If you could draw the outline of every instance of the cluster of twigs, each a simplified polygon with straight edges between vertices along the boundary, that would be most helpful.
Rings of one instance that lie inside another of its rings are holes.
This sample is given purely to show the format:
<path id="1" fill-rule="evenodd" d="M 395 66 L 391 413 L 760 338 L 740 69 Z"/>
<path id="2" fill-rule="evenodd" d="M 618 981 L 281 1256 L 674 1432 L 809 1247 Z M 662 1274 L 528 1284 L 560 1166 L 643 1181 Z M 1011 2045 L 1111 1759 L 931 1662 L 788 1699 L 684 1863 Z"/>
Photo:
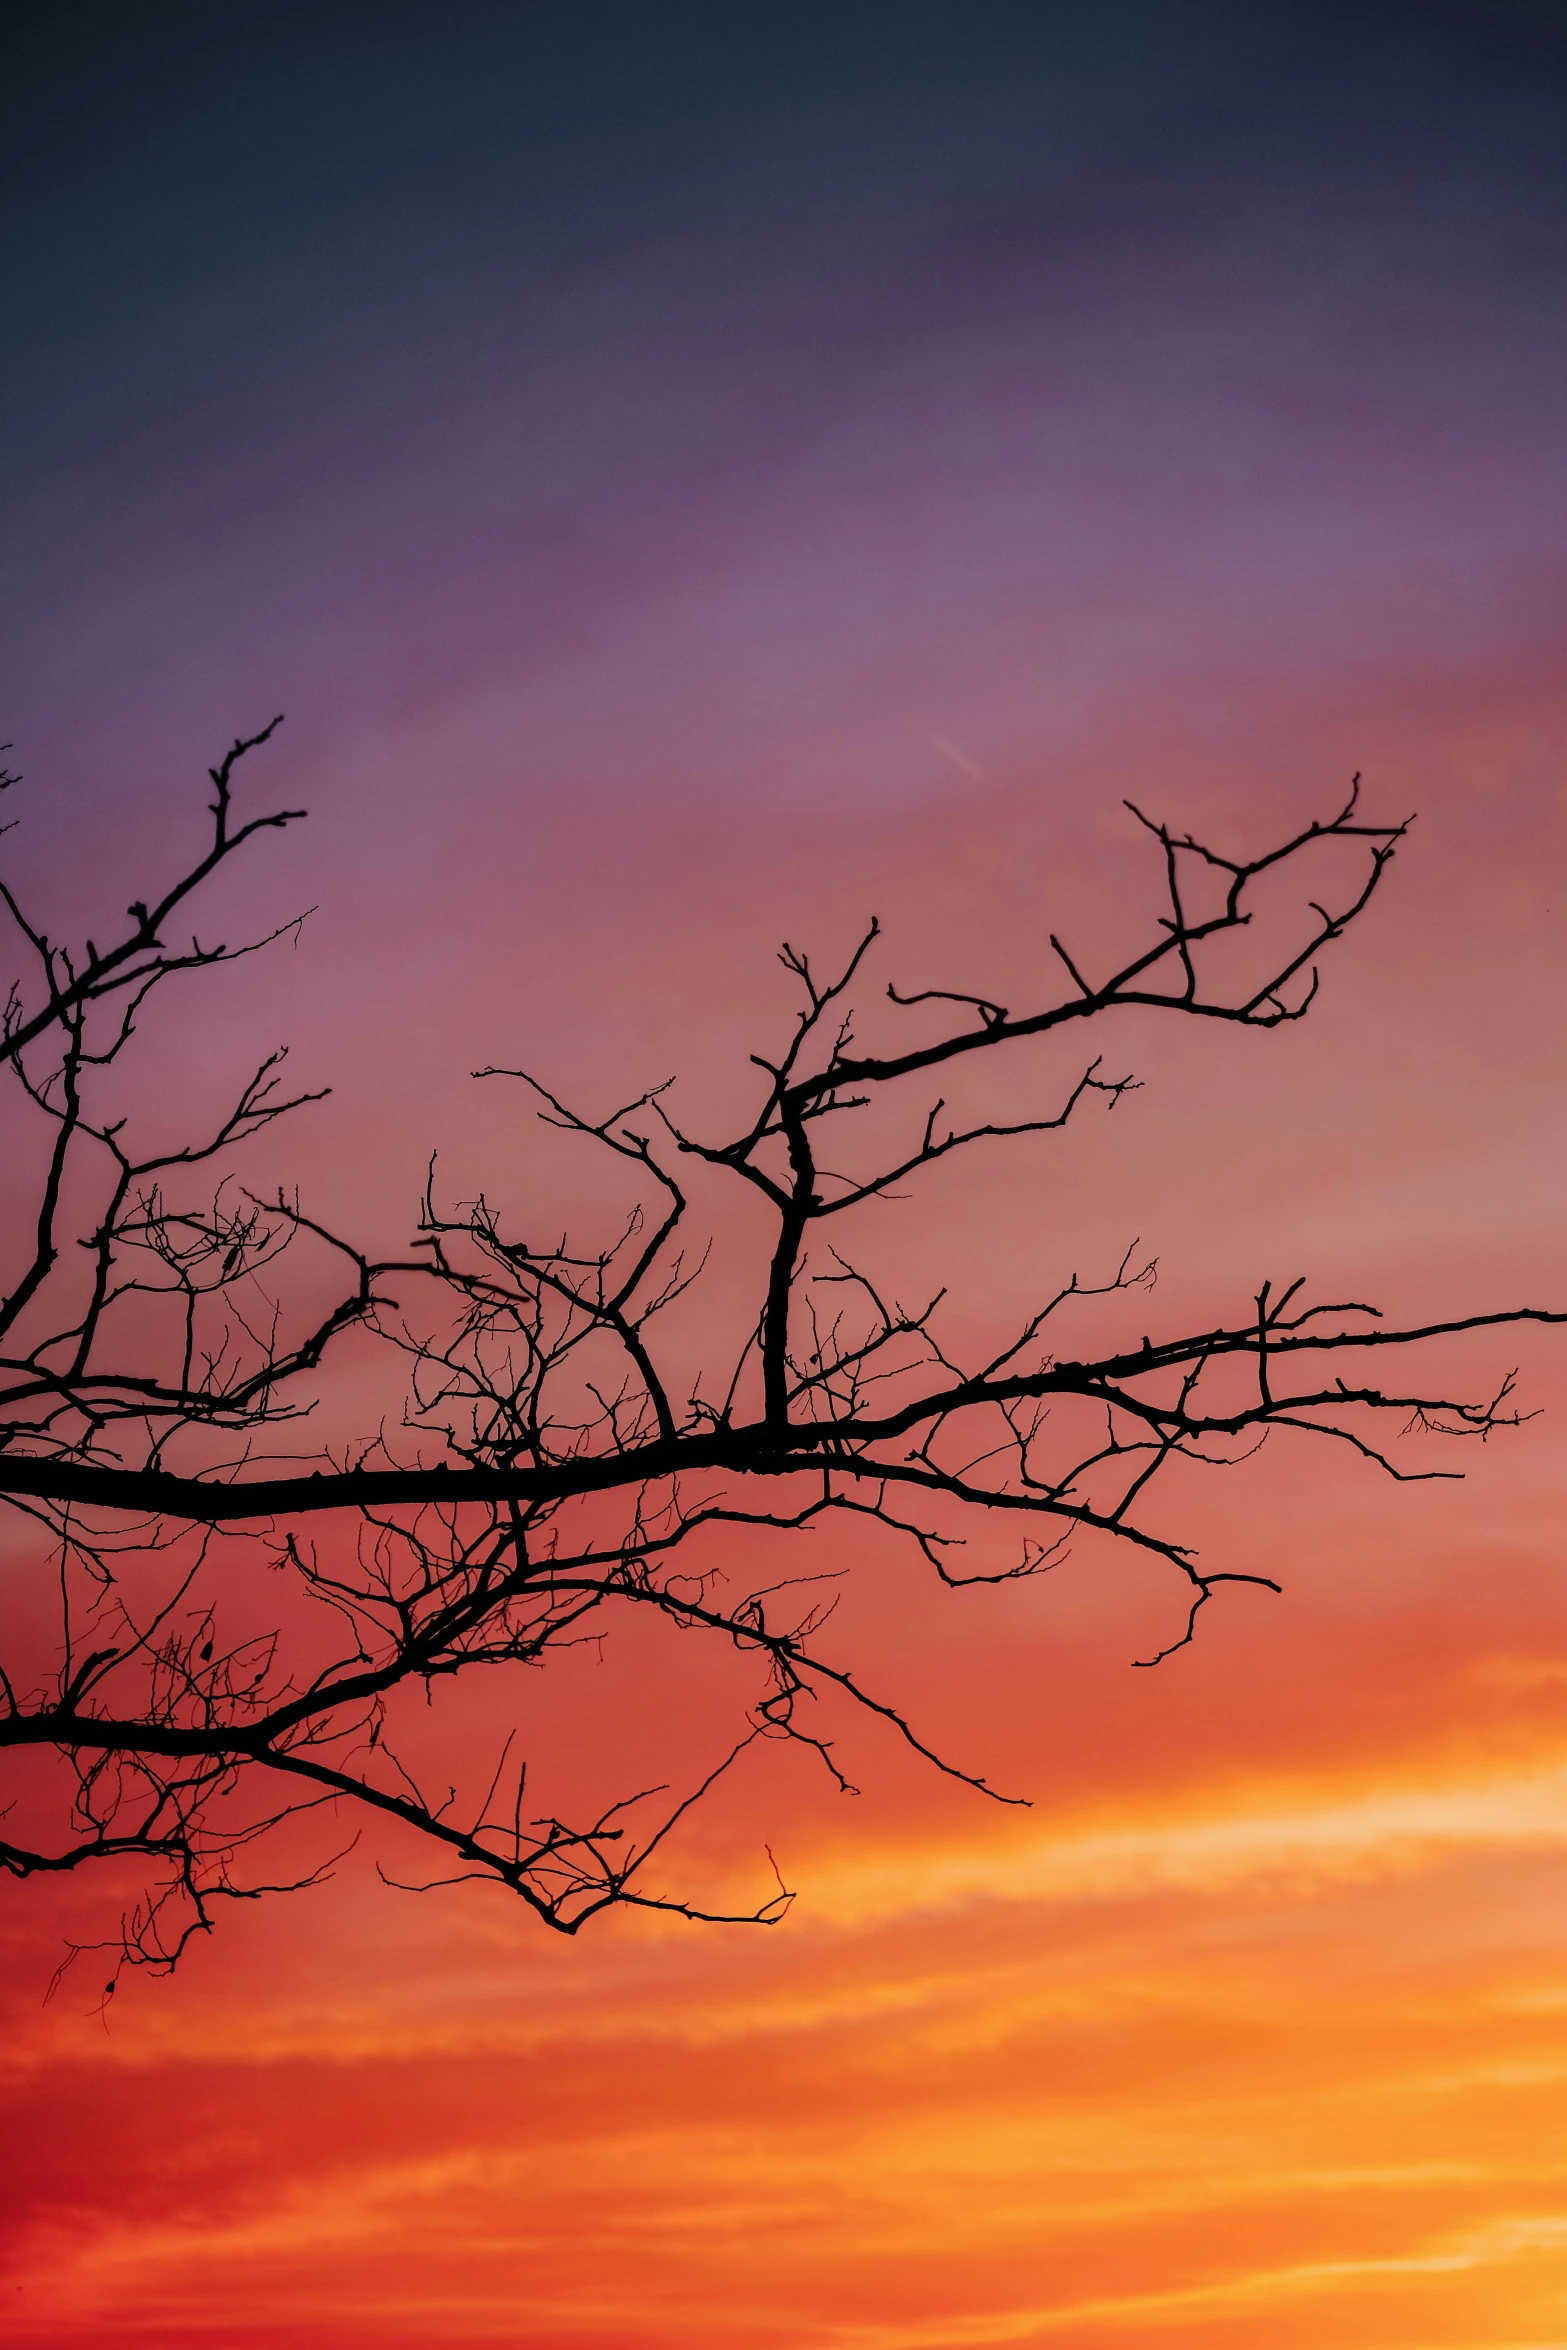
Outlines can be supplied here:
<path id="1" fill-rule="evenodd" d="M 1052 937 L 1061 986 L 1020 1010 L 956 990 L 885 991 L 912 1031 L 902 1050 L 860 1051 L 849 999 L 879 938 L 875 923 L 830 978 L 785 947 L 800 1007 L 779 1055 L 758 1057 L 755 1111 L 737 1135 L 714 1142 L 676 1122 L 667 1086 L 593 1119 L 518 1070 L 548 1124 L 617 1166 L 629 1212 L 607 1242 L 524 1242 L 489 1200 L 443 1209 L 432 1176 L 412 1253 L 383 1263 L 305 1215 L 294 1197 L 256 1198 L 218 1161 L 317 1094 L 286 1094 L 272 1056 L 205 1140 L 147 1155 L 94 1103 L 159 989 L 261 947 L 170 943 L 189 899 L 250 840 L 297 821 L 295 809 L 236 822 L 233 775 L 270 726 L 215 767 L 207 848 L 108 950 L 50 940 L 0 886 L 26 964 L 5 1005 L 0 1052 L 38 1134 L 35 1195 L 5 1233 L 8 1290 L 0 1304 L 0 1495 L 60 1581 L 59 1652 L 46 1668 L 0 1649 L 0 1740 L 31 1835 L 9 1818 L 0 1863 L 16 1877 L 114 1859 L 151 1864 L 150 1890 L 125 1916 L 119 1959 L 166 1968 L 223 1901 L 270 1889 L 238 1879 L 239 1856 L 312 1806 L 385 1816 L 424 1838 L 447 1875 L 495 1879 L 568 1934 L 611 1904 L 720 1915 L 653 1886 L 647 1867 L 691 1805 L 759 1738 L 803 1741 L 838 1775 L 806 1701 L 837 1691 L 974 1787 L 826 1650 L 818 1580 L 758 1586 L 733 1572 L 737 1534 L 869 1519 L 953 1584 L 1037 1575 L 1084 1533 L 1151 1552 L 1182 1578 L 1190 1601 L 1178 1648 L 1219 1585 L 1266 1578 L 1208 1567 L 1147 1515 L 1154 1483 L 1174 1460 L 1230 1463 L 1273 1428 L 1348 1446 L 1394 1476 L 1452 1473 L 1397 1465 L 1378 1423 L 1480 1437 L 1514 1421 L 1509 1382 L 1479 1401 L 1376 1380 L 1383 1353 L 1491 1324 L 1563 1317 L 1525 1308 L 1386 1329 L 1373 1307 L 1264 1287 L 1233 1320 L 1085 1358 L 1058 1353 L 1055 1333 L 1087 1300 L 1148 1289 L 1153 1269 L 1131 1252 L 1100 1286 L 1070 1280 L 979 1361 L 960 1360 L 944 1333 L 945 1294 L 905 1307 L 858 1261 L 847 1220 L 956 1152 L 1058 1132 L 1093 1098 L 1114 1104 L 1131 1084 L 1093 1059 L 1046 1109 L 964 1124 L 922 1092 L 962 1067 L 1129 1008 L 1269 1030 L 1302 1017 L 1316 992 L 1320 960 L 1370 903 L 1406 827 L 1366 822 L 1357 797 L 1255 858 L 1233 858 L 1136 813 L 1159 851 L 1165 895 L 1142 946 L 1104 976 Z M 536 1666 L 628 1613 L 711 1634 L 758 1662 L 763 1681 L 742 1736 L 685 1797 L 650 1789 L 573 1822 L 529 1815 L 526 1763 L 508 1737 L 482 1801 L 428 1795 L 397 1746 L 399 1697 L 480 1668 Z M 750 1317 L 727 1356 L 695 1378 L 662 1333 L 706 1261 L 688 1245 L 687 1167 L 746 1186 L 769 1223 Z M 265 1432 L 313 1410 L 333 1341 L 358 1326 L 402 1364 L 402 1432 L 333 1456 L 269 1453 Z M 1251 928 L 1263 880 L 1320 867 L 1340 882 L 1238 980 L 1231 945 Z M 289 1585 L 261 1633 L 236 1620 L 228 1574 L 236 1532 L 262 1547 Z M 304 1247 L 341 1267 L 335 1298 L 298 1329 L 279 1292 L 287 1253 Z M 1017 1532 L 1002 1564 L 961 1568 L 962 1528 L 976 1518 Z M 879 1149 L 876 1107 L 914 1097 L 906 1141 Z M 783 1884 L 747 1918 L 775 1920 L 790 1900 Z"/>

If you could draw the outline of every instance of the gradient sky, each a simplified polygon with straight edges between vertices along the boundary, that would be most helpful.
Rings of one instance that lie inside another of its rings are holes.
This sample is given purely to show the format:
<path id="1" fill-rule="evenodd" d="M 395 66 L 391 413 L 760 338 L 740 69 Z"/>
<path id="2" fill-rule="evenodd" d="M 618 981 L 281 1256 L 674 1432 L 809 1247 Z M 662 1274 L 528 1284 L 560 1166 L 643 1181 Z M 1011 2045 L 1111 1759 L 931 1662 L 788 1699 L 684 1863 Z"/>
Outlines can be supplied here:
<path id="1" fill-rule="evenodd" d="M 237 731 L 289 713 L 253 789 L 313 811 L 228 887 L 235 927 L 318 906 L 298 948 L 194 996 L 155 1049 L 176 1106 L 281 1037 L 335 1096 L 268 1159 L 326 1213 L 399 1245 L 430 1145 L 499 1192 L 570 1184 L 471 1067 L 524 1060 L 590 1106 L 678 1070 L 717 1104 L 786 1017 L 776 940 L 836 950 L 876 911 L 904 983 L 1027 987 L 1049 927 L 1092 945 L 1156 885 L 1121 798 L 1248 845 L 1329 806 L 1358 767 L 1374 810 L 1421 819 L 1368 926 L 1341 950 L 1311 1021 L 1279 1036 L 1117 1037 L 1146 1090 L 1045 1153 L 935 1184 L 899 1229 L 977 1328 L 1143 1237 L 1168 1325 L 1294 1275 L 1413 1314 L 1567 1299 L 1560 1211 L 1567 614 L 1567 34 L 1549 5 L 618 6 L 21 9 L 0 68 L 7 360 L 0 382 L 4 730 L 28 782 L 13 850 L 41 907 L 114 912 L 195 834 L 204 765 Z M 1142 2350 L 1561 2350 L 1567 2343 L 1567 1356 L 1559 1339 L 1515 1337 L 1455 1357 L 1455 1379 L 1519 1367 L 1535 1420 L 1448 1485 L 1402 1489 L 1283 1451 L 1183 1501 L 1205 1557 L 1278 1575 L 1285 1596 L 1236 1594 L 1159 1673 L 1128 1668 L 1168 1635 L 1177 1595 L 1145 1570 L 1087 1551 L 1037 1587 L 937 1597 L 853 1553 L 842 1645 L 959 1757 L 1035 1800 L 999 1814 L 846 1725 L 853 1803 L 770 1754 L 693 1829 L 687 1865 L 704 1883 L 753 1889 L 770 1842 L 800 1899 L 772 1934 L 621 1920 L 565 1945 L 479 1890 L 419 1900 L 382 1891 L 363 1852 L 321 1891 L 239 1913 L 166 1984 L 132 1983 L 105 2024 L 77 1985 L 40 2005 L 61 1936 L 103 1922 L 101 1887 L 12 1890 L 0 1915 L 0 2333 L 23 2349 L 338 2350 L 486 2341 L 538 2350 Z M 665 1736 L 634 1658 L 560 1668 L 529 1720 L 564 1781 Z M 669 1662 L 677 1764 L 733 1717 L 722 1671 Z"/>

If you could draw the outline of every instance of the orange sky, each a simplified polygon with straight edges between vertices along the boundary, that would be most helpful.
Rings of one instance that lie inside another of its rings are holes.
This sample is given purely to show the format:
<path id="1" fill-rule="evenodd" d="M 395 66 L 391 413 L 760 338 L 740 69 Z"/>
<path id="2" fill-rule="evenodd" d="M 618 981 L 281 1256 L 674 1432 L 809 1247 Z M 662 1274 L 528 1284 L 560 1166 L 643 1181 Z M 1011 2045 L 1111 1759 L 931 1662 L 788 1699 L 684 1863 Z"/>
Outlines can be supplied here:
<path id="1" fill-rule="evenodd" d="M 960 1758 L 1034 1799 L 1030 1812 L 996 1812 L 843 1724 L 858 1799 L 829 1798 L 793 1758 L 763 1757 L 690 1838 L 687 1878 L 751 1892 L 770 1842 L 800 1899 L 785 1925 L 761 1934 L 630 1921 L 557 1945 L 483 1892 L 394 1897 L 357 1855 L 329 1888 L 231 1919 L 170 1986 L 132 1985 L 106 2024 L 79 1978 L 41 2010 L 51 1937 L 90 1911 L 85 1885 L 13 1898 L 8 1921 L 8 2297 L 19 2343 L 781 2345 L 801 2350 L 955 2350 L 970 2344 L 1218 2343 L 1472 2350 L 1561 2340 L 1567 2279 L 1562 2084 L 1567 2077 L 1567 1610 L 1560 1584 L 1562 1362 L 1548 1337 L 1502 1344 L 1553 1416 L 1490 1448 L 1465 1485 L 1405 1488 L 1279 1452 L 1188 1503 L 1205 1545 L 1284 1579 L 1283 1599 L 1240 1593 L 1210 1612 L 1199 1646 L 1149 1675 L 1129 1670 L 1176 1605 L 1153 1574 L 1085 1554 L 1037 1588 L 939 1597 L 911 1587 L 904 1564 L 861 1560 L 841 1644 Z M 1315 1028 L 1235 1070 L 1229 1038 L 1141 1061 L 1149 1087 L 1068 1161 L 1076 1247 L 1136 1227 L 1169 1243 L 1168 1313 L 1230 1279 L 1304 1268 L 1440 1307 L 1547 1293 L 1563 1272 L 1549 1167 L 1552 963 L 1539 927 L 1560 855 L 1563 801 L 1529 781 L 1553 711 L 1524 680 L 1429 720 L 1355 709 L 1384 797 L 1425 781 L 1421 844 Z M 527 1700 L 531 1735 L 565 1753 L 641 1740 L 631 1664 L 612 1660 Z M 976 786 L 963 803 L 981 938 L 990 847 L 1019 836 L 1017 791 Z M 922 1240 L 1000 1311 L 1008 1259 L 979 1230 Z M 885 864 L 894 894 L 919 902 L 946 812 L 903 823 Z M 681 952 L 723 966 L 731 917 L 720 890 Z M 968 1194 L 985 1217 L 1020 1208 L 1013 1176 Z M 669 892 L 653 889 L 644 936 L 660 937 Z M 1508 1014 L 1473 1009 L 1478 971 Z"/>
<path id="2" fill-rule="evenodd" d="M 157 1115 L 173 1118 L 282 1036 L 335 1096 L 249 1164 L 376 1245 L 403 1245 L 432 1143 L 452 1191 L 580 1205 L 581 1177 L 474 1066 L 523 1061 L 591 1108 L 680 1070 L 692 1111 L 717 1119 L 789 1016 L 776 941 L 837 953 L 872 912 L 888 932 L 877 983 L 1034 989 L 1051 927 L 1093 952 L 1159 885 L 1122 798 L 1246 849 L 1334 806 L 1357 768 L 1375 814 L 1420 819 L 1368 921 L 1336 951 L 1309 1022 L 1267 1037 L 1127 1022 L 1104 1047 L 1145 1089 L 1057 1138 L 933 1181 L 877 1229 L 888 1259 L 948 1283 L 966 1335 L 1140 1242 L 1162 1265 L 1151 1311 L 1169 1331 L 1295 1275 L 1410 1318 L 1567 1299 L 1561 1196 L 1567 731 L 1561 648 L 1560 72 L 1494 48 L 1472 8 L 1172 12 L 1128 3 L 1047 55 L 1028 10 L 917 15 L 918 57 L 807 10 L 781 51 L 621 28 L 635 71 L 572 46 L 517 67 L 505 9 L 443 36 L 394 8 L 373 51 L 351 30 L 189 41 L 34 60 L 15 445 L 26 604 L 10 624 L 28 869 L 46 907 L 119 907 L 127 869 L 179 853 L 207 754 L 286 703 L 254 788 L 313 812 L 232 884 L 215 917 L 239 930 L 318 903 L 298 948 L 224 974 L 148 1042 Z M 763 1748 L 689 1828 L 680 1887 L 759 1899 L 775 1857 L 797 1901 L 771 1931 L 618 1918 L 558 1941 L 486 1889 L 397 1895 L 375 1878 L 418 1859 L 369 1838 L 323 1888 L 234 1911 L 167 1984 L 131 1979 L 102 2016 L 86 1969 L 43 2004 L 62 1939 L 104 1929 L 117 1889 L 84 1880 L 9 1889 L 0 1916 L 0 2338 L 22 2350 L 392 2350 L 475 2341 L 531 2350 L 1562 2350 L 1567 2343 L 1567 1340 L 1526 1331 L 1452 1349 L 1458 1388 L 1518 1366 L 1528 1425 L 1462 1455 L 1465 1483 L 1395 1487 L 1362 1463 L 1291 1450 L 1171 1491 L 1166 1519 L 1219 1562 L 1284 1584 L 1216 1599 L 1194 1648 L 1138 1673 L 1184 1612 L 1163 1573 L 1087 1546 L 1038 1584 L 943 1595 L 875 1545 L 821 1537 L 811 1564 L 848 1567 L 837 1649 L 951 1755 L 1032 1804 L 999 1810 L 850 1720 L 832 1723 L 858 1796 Z M 429 1733 L 466 1754 L 514 1719 L 562 1787 L 710 1761 L 749 1693 L 727 1661 L 629 1643 L 439 1705 Z M 749 1243 L 726 1224 L 716 1295 Z"/>

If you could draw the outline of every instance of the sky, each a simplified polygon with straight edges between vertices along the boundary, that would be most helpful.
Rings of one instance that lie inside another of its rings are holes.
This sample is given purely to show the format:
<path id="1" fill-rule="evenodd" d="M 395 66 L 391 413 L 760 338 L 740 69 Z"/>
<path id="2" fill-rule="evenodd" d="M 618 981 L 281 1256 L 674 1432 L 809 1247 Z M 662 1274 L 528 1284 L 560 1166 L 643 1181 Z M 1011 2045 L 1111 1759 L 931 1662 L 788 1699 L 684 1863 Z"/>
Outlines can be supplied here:
<path id="1" fill-rule="evenodd" d="M 1159 887 L 1123 799 L 1248 847 L 1335 806 L 1358 769 L 1374 811 L 1419 819 L 1369 920 L 1339 948 L 1309 1021 L 1272 1037 L 1126 1029 L 1142 1092 L 1038 1151 L 933 1183 L 897 1231 L 975 1330 L 1138 1237 L 1159 1260 L 1166 1327 L 1294 1275 L 1415 1317 L 1567 1298 L 1560 1214 L 1567 573 L 1567 31 L 1547 5 L 1085 5 L 80 7 L 14 10 L 0 80 L 2 732 L 26 780 L 7 854 L 49 919 L 104 920 L 197 835 L 206 765 L 236 733 L 288 714 L 246 787 L 311 811 L 224 888 L 222 919 L 265 926 L 313 906 L 299 942 L 193 996 L 151 1048 L 170 1116 L 277 1040 L 331 1096 L 265 1159 L 318 1209 L 400 1247 L 433 1146 L 452 1180 L 554 1199 L 577 1180 L 469 1070 L 524 1061 L 594 1105 L 679 1071 L 698 1104 L 727 1103 L 788 1018 L 777 941 L 838 953 L 873 912 L 902 985 L 1029 986 L 1052 927 L 1094 949 Z M 367 1847 L 315 1892 L 237 1909 L 169 1982 L 133 1981 L 106 2018 L 77 1978 L 43 2004 L 62 1938 L 103 1923 L 100 1887 L 12 1888 L 0 1913 L 0 2331 L 21 2350 L 390 2350 L 473 2341 L 547 2350 L 1226 2350 L 1560 2350 L 1567 2341 L 1567 1624 L 1563 1342 L 1526 1332 L 1454 1350 L 1455 1382 L 1518 1370 L 1529 1424 L 1466 1458 L 1464 1483 L 1406 1487 L 1283 1449 L 1181 1501 L 1205 1559 L 1273 1574 L 1283 1594 L 1235 1592 L 1158 1672 L 1132 1670 L 1180 1616 L 1168 1582 L 1099 1551 L 1012 1590 L 935 1593 L 846 1543 L 842 1647 L 962 1761 L 1032 1800 L 1002 1812 L 845 1723 L 852 1800 L 769 1751 L 691 1827 L 687 1865 L 701 1883 L 755 1889 L 772 1848 L 798 1899 L 768 1932 L 621 1919 L 562 1943 L 481 1887 L 419 1899 L 382 1888 Z M 635 1747 L 686 1755 L 731 1718 L 721 1672 L 610 1652 L 529 1693 L 527 1730 L 564 1784 Z"/>

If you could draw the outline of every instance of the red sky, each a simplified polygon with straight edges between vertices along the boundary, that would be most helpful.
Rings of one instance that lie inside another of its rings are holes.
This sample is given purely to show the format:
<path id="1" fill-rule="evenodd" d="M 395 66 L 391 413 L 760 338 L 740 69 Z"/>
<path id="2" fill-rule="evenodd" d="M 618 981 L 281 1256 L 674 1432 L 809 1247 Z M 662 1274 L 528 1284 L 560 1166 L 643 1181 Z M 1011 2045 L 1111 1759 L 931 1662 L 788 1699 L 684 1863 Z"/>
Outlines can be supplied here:
<path id="1" fill-rule="evenodd" d="M 1067 1136 L 911 1200 L 885 1244 L 951 1285 L 967 1330 L 1142 1238 L 1167 1327 L 1283 1277 L 1418 1316 L 1567 1298 L 1561 1215 L 1563 765 L 1560 234 L 1559 53 L 1528 12 L 1435 11 L 1424 41 L 1398 9 L 1203 16 L 1123 10 L 1114 40 L 1063 9 L 1057 45 L 1001 9 L 901 54 L 807 28 L 780 52 L 704 46 L 693 10 L 647 84 L 583 46 L 528 60 L 486 10 L 446 47 L 398 15 L 355 116 L 358 28 L 133 57 L 158 103 L 118 121 L 119 49 L 34 57 L 21 225 L 52 257 L 28 282 L 17 511 L 33 584 L 8 619 L 29 790 L 18 851 L 46 902 L 97 904 L 197 821 L 200 768 L 236 727 L 290 709 L 253 788 L 312 809 L 233 892 L 234 923 L 320 904 L 299 945 L 187 1011 L 153 1048 L 170 1111 L 282 1034 L 334 1095 L 265 1168 L 387 1240 L 404 1236 L 427 1152 L 512 1199 L 563 1198 L 576 1178 L 470 1068 L 524 1060 L 589 1107 L 679 1069 L 696 1104 L 726 1102 L 787 1017 L 777 940 L 837 952 L 874 911 L 900 983 L 1028 987 L 1051 927 L 1091 947 L 1158 885 L 1121 798 L 1246 847 L 1331 805 L 1358 768 L 1375 811 L 1420 819 L 1372 916 L 1337 953 L 1309 1022 L 1269 1038 L 1133 1028 L 1108 1040 L 1145 1089 Z M 23 2349 L 317 2350 L 487 2341 L 543 2350 L 1056 2350 L 1559 2350 L 1567 2335 L 1567 1602 L 1561 1582 L 1567 1354 L 1529 1333 L 1454 1350 L 1459 1383 L 1519 1368 L 1530 1424 L 1463 1459 L 1465 1483 L 1407 1487 L 1285 1448 L 1179 1499 L 1204 1558 L 1275 1574 L 1286 1590 L 1216 1601 L 1194 1649 L 1138 1673 L 1180 1612 L 1160 1576 L 1088 1548 L 1037 1586 L 941 1595 L 880 1554 L 851 1552 L 839 1647 L 959 1759 L 1032 1803 L 999 1811 L 845 1722 L 852 1800 L 770 1750 L 690 1830 L 683 1881 L 755 1897 L 770 1846 L 798 1900 L 770 1932 L 618 1920 L 558 1942 L 483 1888 L 414 1898 L 382 1889 L 367 1845 L 321 1890 L 236 1911 L 169 1983 L 131 1982 L 104 2019 L 84 1978 L 41 2004 L 61 1938 L 104 1919 L 104 1887 L 20 1887 L 0 1910 L 2 2334 Z M 742 1690 L 702 1660 L 614 1649 L 451 1721 L 458 1744 L 514 1709 L 560 1782 L 721 1744 Z M 198 205 L 214 118 L 233 125 L 236 180 L 209 223 Z M 106 158 L 73 173 L 67 125 L 111 122 Z M 295 70 L 276 152 L 260 118 Z"/>

